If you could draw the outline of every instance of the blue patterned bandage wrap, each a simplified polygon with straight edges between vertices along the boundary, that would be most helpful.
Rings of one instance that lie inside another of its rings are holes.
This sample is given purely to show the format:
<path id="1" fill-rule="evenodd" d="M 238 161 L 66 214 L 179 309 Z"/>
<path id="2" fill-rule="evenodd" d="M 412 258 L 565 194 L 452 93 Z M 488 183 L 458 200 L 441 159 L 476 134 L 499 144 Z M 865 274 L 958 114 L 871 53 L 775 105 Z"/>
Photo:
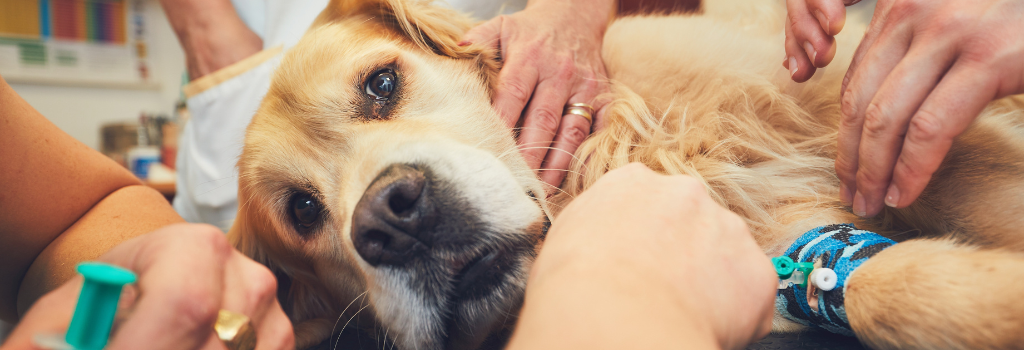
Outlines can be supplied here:
<path id="1" fill-rule="evenodd" d="M 779 290 L 776 300 L 776 310 L 785 318 L 804 325 L 816 326 L 831 332 L 850 336 L 854 335 L 850 327 L 844 307 L 844 298 L 847 280 L 857 267 L 882 250 L 897 243 L 872 232 L 856 229 L 851 223 L 818 227 L 802 235 L 784 254 L 796 262 L 821 262 L 815 266 L 833 269 L 838 278 L 835 288 L 830 291 L 818 290 L 817 312 L 808 305 L 807 288 L 794 284 L 784 289 Z"/>

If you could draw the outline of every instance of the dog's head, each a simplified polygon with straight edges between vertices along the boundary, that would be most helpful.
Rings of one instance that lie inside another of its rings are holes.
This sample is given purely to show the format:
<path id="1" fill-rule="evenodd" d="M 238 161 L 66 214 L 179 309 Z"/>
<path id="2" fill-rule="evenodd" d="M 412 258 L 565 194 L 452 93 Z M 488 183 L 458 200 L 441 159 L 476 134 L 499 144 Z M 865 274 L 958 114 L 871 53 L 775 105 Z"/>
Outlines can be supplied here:
<path id="1" fill-rule="evenodd" d="M 287 53 L 274 77 L 266 97 L 248 129 L 240 166 L 239 213 L 230 235 L 239 249 L 277 272 L 281 279 L 281 302 L 295 322 L 301 344 L 304 320 L 342 317 L 335 331 L 349 323 L 372 328 L 402 349 L 475 348 L 504 342 L 523 296 L 528 270 L 547 224 L 543 203 L 544 189 L 519 154 L 510 131 L 491 107 L 491 90 L 499 65 L 495 53 L 473 46 L 460 47 L 457 43 L 472 22 L 451 10 L 419 2 L 392 0 L 333 0 L 299 44 Z M 325 337 L 331 329 L 314 331 Z"/>

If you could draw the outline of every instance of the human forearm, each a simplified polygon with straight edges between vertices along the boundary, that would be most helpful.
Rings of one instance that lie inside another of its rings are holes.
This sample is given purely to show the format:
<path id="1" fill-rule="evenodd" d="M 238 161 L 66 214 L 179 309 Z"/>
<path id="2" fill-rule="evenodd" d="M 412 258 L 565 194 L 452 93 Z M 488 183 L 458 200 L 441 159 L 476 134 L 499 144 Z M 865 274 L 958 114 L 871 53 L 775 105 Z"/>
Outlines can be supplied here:
<path id="1" fill-rule="evenodd" d="M 262 48 L 262 40 L 244 24 L 229 0 L 161 0 L 161 4 L 185 52 L 189 77 L 193 80 L 218 70 L 259 52 Z"/>
<path id="2" fill-rule="evenodd" d="M 75 276 L 74 268 L 78 262 L 95 259 L 120 243 L 167 225 L 184 221 L 175 212 L 163 196 L 153 189 L 143 186 L 128 186 L 118 190 L 103 199 L 44 249 L 36 258 L 22 280 L 17 299 L 18 314 L 22 316 L 35 300 Z"/>
<path id="3" fill-rule="evenodd" d="M 15 305 L 19 286 L 26 272 L 35 259 L 50 243 L 82 217 L 94 205 L 112 193 L 123 187 L 141 184 L 139 180 L 121 166 L 63 132 L 17 95 L 13 89 L 0 78 L 0 159 L 3 164 L 0 168 L 0 319 L 14 319 L 17 315 Z"/>

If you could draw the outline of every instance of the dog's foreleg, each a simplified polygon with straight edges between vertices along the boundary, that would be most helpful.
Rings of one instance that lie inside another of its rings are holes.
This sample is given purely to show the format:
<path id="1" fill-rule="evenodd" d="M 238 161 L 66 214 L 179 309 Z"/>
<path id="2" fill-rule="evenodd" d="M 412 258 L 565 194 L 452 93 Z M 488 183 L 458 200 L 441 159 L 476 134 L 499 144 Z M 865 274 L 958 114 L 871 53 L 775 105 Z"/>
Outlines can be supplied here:
<path id="1" fill-rule="evenodd" d="M 949 240 L 912 240 L 898 244 L 879 253 L 859 267 L 848 282 L 845 305 L 850 324 L 860 340 L 873 348 L 882 349 L 1017 349 L 1024 347 L 1024 302 L 1020 301 L 1024 293 L 1024 255 L 1016 252 L 984 249 L 957 244 Z"/>

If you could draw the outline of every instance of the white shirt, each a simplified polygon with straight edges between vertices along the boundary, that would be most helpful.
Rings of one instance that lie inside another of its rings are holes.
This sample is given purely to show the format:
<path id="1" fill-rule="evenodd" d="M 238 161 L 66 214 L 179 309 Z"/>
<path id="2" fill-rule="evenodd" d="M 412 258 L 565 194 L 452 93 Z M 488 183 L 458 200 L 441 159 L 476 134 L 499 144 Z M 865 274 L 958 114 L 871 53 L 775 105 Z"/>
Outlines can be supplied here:
<path id="1" fill-rule="evenodd" d="M 213 224 L 226 231 L 231 227 L 237 210 L 238 174 L 236 164 L 242 149 L 245 130 L 269 87 L 271 75 L 280 62 L 282 54 L 278 54 L 245 72 L 192 96 L 187 101 L 191 119 L 185 126 L 179 144 L 176 167 L 178 176 L 173 206 L 178 213 L 189 222 Z M 286 50 L 295 45 L 322 10 L 326 7 L 328 0 L 232 0 L 237 12 L 248 27 L 263 39 L 265 49 L 283 46 Z M 447 0 L 448 4 L 458 10 L 480 19 L 485 19 L 522 10 L 528 0 Z"/>

